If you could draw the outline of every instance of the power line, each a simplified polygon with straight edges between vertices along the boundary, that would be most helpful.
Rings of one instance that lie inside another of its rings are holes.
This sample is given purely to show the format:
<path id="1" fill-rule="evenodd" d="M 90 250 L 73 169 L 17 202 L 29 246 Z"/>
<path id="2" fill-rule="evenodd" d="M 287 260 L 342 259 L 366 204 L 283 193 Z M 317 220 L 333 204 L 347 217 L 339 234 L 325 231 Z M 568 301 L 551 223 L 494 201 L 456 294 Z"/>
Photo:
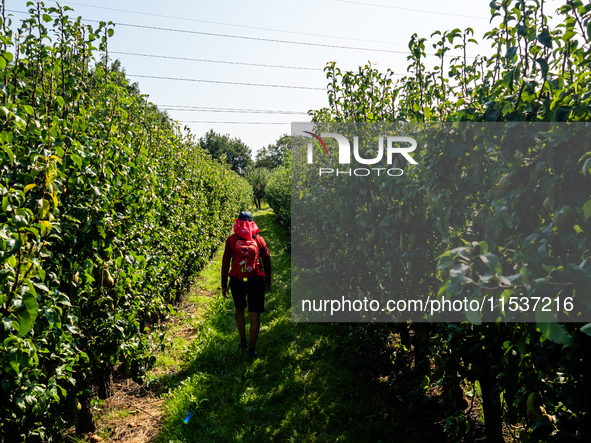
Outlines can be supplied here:
<path id="1" fill-rule="evenodd" d="M 307 46 L 312 46 L 342 49 L 380 52 L 393 53 L 397 53 L 407 55 L 411 52 L 407 51 L 401 51 L 384 49 L 368 48 L 354 47 L 316 43 L 302 42 L 265 38 L 244 36 L 197 31 L 150 26 L 117 22 L 111 22 L 115 25 L 127 27 L 173 32 L 219 37 L 240 39 L 249 40 L 269 42 L 274 43 L 291 44 Z M 5 11 L 25 14 L 29 14 L 23 11 L 7 10 Z M 100 23 L 100 20 L 87 19 L 83 19 L 89 22 Z M 434 54 L 426 54 L 429 55 L 436 55 Z"/>
<path id="2" fill-rule="evenodd" d="M 184 57 L 167 56 L 151 54 L 132 53 L 116 51 L 109 51 L 110 54 L 130 55 L 135 56 L 139 56 L 153 58 L 161 58 L 188 61 L 209 62 L 214 63 L 231 64 L 261 67 L 281 68 L 288 69 L 308 70 L 315 71 L 324 71 L 324 68 L 319 68 L 303 67 L 280 65 L 259 64 L 242 62 L 224 61 L 201 59 L 188 58 Z M 404 76 L 408 74 L 400 74 L 394 73 L 391 75 L 398 76 Z"/>
<path id="3" fill-rule="evenodd" d="M 262 67 L 267 67 L 289 69 L 309 70 L 316 71 L 323 71 L 322 68 L 302 67 L 279 65 L 261 64 L 241 62 L 200 59 L 181 57 L 168 56 L 148 54 L 132 53 L 126 52 L 112 51 L 108 51 L 112 54 L 116 54 L 136 56 L 158 58 L 171 59 L 187 61 L 207 62 L 211 63 L 215 63 L 230 64 L 251 66 Z"/>
<path id="4" fill-rule="evenodd" d="M 259 64 L 242 62 L 224 61 L 201 59 L 188 58 L 184 57 L 167 56 L 150 54 L 132 53 L 116 51 L 109 51 L 110 54 L 130 55 L 135 56 L 139 56 L 153 58 L 159 58 L 172 59 L 186 61 L 191 61 L 206 62 L 228 64 L 245 65 L 249 66 L 264 67 L 278 68 L 291 69 L 306 70 L 319 71 L 324 71 L 324 68 L 299 67 L 293 66 L 279 65 Z M 394 73 L 391 75 L 398 76 L 404 76 L 408 74 L 398 74 Z"/>
<path id="5" fill-rule="evenodd" d="M 291 122 L 250 122 L 228 121 L 186 121 L 176 120 L 177 122 L 182 123 L 190 123 L 213 124 L 243 124 L 264 125 L 291 125 Z"/>
<path id="6" fill-rule="evenodd" d="M 370 6 L 386 8 L 402 10 L 414 12 L 426 13 L 440 15 L 445 15 L 461 17 L 481 19 L 489 19 L 488 17 L 484 17 L 467 15 L 436 11 L 423 10 L 401 7 L 388 5 L 384 5 L 369 3 L 362 2 L 350 0 L 334 0 L 339 2 L 355 4 L 366 6 Z"/>
<path id="7" fill-rule="evenodd" d="M 407 55 L 411 52 L 407 51 L 403 51 L 383 49 L 354 47 L 348 46 L 305 42 L 293 41 L 255 37 L 243 36 L 228 34 L 213 33 L 209 32 L 157 27 L 152 26 L 122 23 L 113 23 L 116 25 L 127 27 L 165 31 L 219 37 L 249 40 L 268 42 L 275 43 L 290 44 L 306 46 L 311 46 L 332 48 L 339 49 L 355 50 L 379 52 L 392 53 L 397 53 Z M 98 22 L 95 20 L 88 20 L 91 21 Z M 429 55 L 436 55 L 434 54 L 426 54 Z"/>
<path id="8" fill-rule="evenodd" d="M 244 113 L 267 114 L 290 114 L 307 115 L 307 112 L 295 111 L 267 110 L 246 109 L 224 108 L 197 107 L 178 105 L 157 105 L 159 109 L 166 110 L 174 111 L 197 112 L 213 112 L 236 113 Z"/>
<path id="9" fill-rule="evenodd" d="M 229 38 L 268 42 L 275 43 L 322 47 L 338 49 L 368 51 L 409 55 L 411 51 L 404 51 L 384 49 L 355 47 L 349 46 L 293 41 L 255 37 L 244 36 L 197 31 L 158 27 L 152 26 L 132 24 L 127 23 L 113 22 L 114 25 L 126 27 L 164 31 L 208 36 Z M 448 54 L 444 54 L 444 57 L 457 57 L 460 55 Z M 26 14 L 28 12 L 10 10 L 5 11 Z M 84 19 L 89 22 L 100 23 L 100 21 L 91 19 Z M 436 53 L 425 53 L 426 56 L 436 56 Z M 473 55 L 466 58 L 476 58 Z"/>
<path id="10" fill-rule="evenodd" d="M 304 86 L 280 85 L 266 84 L 250 83 L 238 82 L 218 81 L 214 80 L 194 79 L 183 78 L 167 77 L 145 75 L 135 74 L 126 74 L 127 76 L 132 77 L 137 77 L 155 79 L 170 80 L 181 81 L 200 82 L 209 83 L 226 84 L 246 86 L 270 87 L 279 88 L 299 89 L 314 90 L 320 90 L 325 91 L 325 88 L 308 87 Z"/>
<path id="11" fill-rule="evenodd" d="M 72 2 L 68 2 L 68 4 L 100 9 L 137 14 L 149 16 L 168 18 L 195 22 L 227 26 L 239 27 L 240 28 L 286 33 L 298 35 L 303 35 L 317 37 L 334 38 L 342 40 L 360 41 L 367 42 L 390 44 L 406 46 L 406 44 L 382 41 L 378 40 L 364 39 L 340 36 L 335 36 L 297 31 L 293 31 L 281 29 L 268 28 L 244 25 L 228 23 L 203 20 L 186 17 L 171 16 L 159 14 L 128 10 L 98 6 Z"/>

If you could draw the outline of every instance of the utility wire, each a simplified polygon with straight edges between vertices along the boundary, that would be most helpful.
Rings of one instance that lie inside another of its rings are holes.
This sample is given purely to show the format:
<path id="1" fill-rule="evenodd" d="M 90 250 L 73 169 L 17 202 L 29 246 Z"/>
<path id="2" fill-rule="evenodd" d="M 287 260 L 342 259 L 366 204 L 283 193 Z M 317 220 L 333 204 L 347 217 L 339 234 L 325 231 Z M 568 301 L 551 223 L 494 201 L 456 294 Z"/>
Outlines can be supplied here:
<path id="1" fill-rule="evenodd" d="M 213 112 L 236 113 L 244 113 L 267 114 L 290 114 L 307 115 L 307 112 L 295 111 L 267 110 L 245 109 L 223 108 L 195 107 L 190 106 L 174 105 L 157 105 L 159 109 L 166 110 L 175 111 L 198 112 Z"/>
<path id="2" fill-rule="evenodd" d="M 114 51 L 109 51 L 110 54 L 117 54 L 124 55 L 139 56 L 153 58 L 161 58 L 179 60 L 188 61 L 209 62 L 214 63 L 231 64 L 251 66 L 262 67 L 280 68 L 289 69 L 307 70 L 316 71 L 324 71 L 324 68 L 301 67 L 293 66 L 279 65 L 259 64 L 242 62 L 224 61 L 204 59 L 198 59 L 182 57 L 168 56 L 149 54 L 133 53 Z M 393 73 L 392 75 L 397 76 L 404 76 L 408 74 L 397 74 Z"/>
<path id="3" fill-rule="evenodd" d="M 127 27 L 165 31 L 219 37 L 268 42 L 274 43 L 291 44 L 297 45 L 322 47 L 340 49 L 355 50 L 403 54 L 405 55 L 409 55 L 410 51 L 391 50 L 387 49 L 369 48 L 356 47 L 306 42 L 293 41 L 255 37 L 216 33 L 200 31 L 195 31 L 142 25 L 123 23 L 113 23 L 116 25 Z M 98 22 L 95 20 L 89 20 L 92 21 Z M 429 55 L 436 55 L 434 54 L 426 54 Z"/>
<path id="4" fill-rule="evenodd" d="M 440 15 L 444 15 L 460 17 L 472 18 L 488 20 L 490 18 L 477 16 L 459 14 L 446 12 L 436 11 L 423 10 L 401 7 L 397 6 L 368 3 L 350 0 L 334 0 L 339 2 L 355 4 L 366 6 L 369 6 L 386 8 L 402 10 L 414 12 L 426 13 Z"/>
<path id="5" fill-rule="evenodd" d="M 275 43 L 332 48 L 336 49 L 355 50 L 377 52 L 400 54 L 407 55 L 411 55 L 410 51 L 393 50 L 373 48 L 367 48 L 317 43 L 293 41 L 255 37 L 215 33 L 168 28 L 116 22 L 112 22 L 115 25 L 126 27 L 164 31 L 208 36 L 229 38 L 268 42 Z M 448 54 L 444 54 L 444 57 L 460 57 L 460 55 Z M 26 14 L 28 12 L 10 10 L 5 11 Z M 100 23 L 100 21 L 91 19 L 84 19 L 89 22 Z M 436 56 L 436 53 L 425 53 L 426 56 Z M 466 58 L 476 58 L 473 55 Z"/>
<path id="6" fill-rule="evenodd" d="M 132 53 L 116 51 L 109 51 L 110 54 L 128 55 L 145 57 L 152 58 L 160 58 L 187 61 L 207 62 L 214 63 L 231 64 L 251 66 L 260 67 L 281 68 L 286 69 L 309 70 L 314 71 L 324 71 L 324 68 L 300 67 L 294 66 L 278 65 L 260 64 L 241 62 L 226 61 L 203 59 L 188 58 L 184 57 L 167 56 L 151 54 Z M 394 73 L 391 75 L 398 76 L 404 76 L 408 74 L 402 74 Z"/>
<path id="7" fill-rule="evenodd" d="M 72 2 L 68 2 L 69 5 L 74 5 L 107 10 L 137 14 L 149 16 L 168 18 L 195 22 L 235 27 L 275 32 L 287 33 L 297 35 L 303 35 L 317 37 L 333 38 L 341 40 L 346 40 L 368 42 L 390 44 L 403 46 L 407 46 L 406 44 L 398 43 L 367 39 L 362 39 L 351 37 L 335 36 L 297 31 L 293 31 L 281 29 L 268 28 L 244 25 L 195 19 L 187 17 L 182 17 L 143 12 L 98 6 Z"/>
<path id="8" fill-rule="evenodd" d="M 145 75 L 135 74 L 125 74 L 130 77 L 135 77 L 168 80 L 183 81 L 200 82 L 209 83 L 226 84 L 246 86 L 272 87 L 277 88 L 301 89 L 310 90 L 318 90 L 325 91 L 325 88 L 308 87 L 304 86 L 280 85 L 266 84 L 250 83 L 238 82 L 218 81 L 214 80 L 194 79 L 183 78 L 167 77 Z"/>
<path id="9" fill-rule="evenodd" d="M 146 57 L 159 58 L 189 61 L 205 62 L 212 63 L 231 64 L 251 66 L 290 69 L 308 70 L 317 71 L 323 71 L 323 68 L 302 67 L 292 66 L 279 65 L 261 64 L 241 62 L 227 61 L 204 59 L 200 59 L 181 57 L 168 56 L 149 54 L 134 53 L 114 51 L 109 51 L 109 53 L 114 54 L 137 56 Z"/>

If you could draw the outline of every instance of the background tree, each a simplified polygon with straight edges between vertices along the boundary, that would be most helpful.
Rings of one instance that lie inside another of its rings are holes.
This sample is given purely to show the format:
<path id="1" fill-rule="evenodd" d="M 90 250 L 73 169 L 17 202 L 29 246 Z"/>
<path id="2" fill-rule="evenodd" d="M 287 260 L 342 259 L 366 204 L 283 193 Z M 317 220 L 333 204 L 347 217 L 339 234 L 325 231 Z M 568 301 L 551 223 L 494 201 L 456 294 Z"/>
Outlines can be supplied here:
<path id="1" fill-rule="evenodd" d="M 288 149 L 285 153 L 283 160 L 283 165 L 271 171 L 265 191 L 265 198 L 269 205 L 273 210 L 280 222 L 289 227 L 291 223 L 291 151 Z"/>
<path id="2" fill-rule="evenodd" d="M 248 182 L 253 188 L 253 196 L 256 208 L 261 210 L 261 202 L 265 195 L 265 191 L 267 183 L 271 174 L 269 170 L 265 168 L 249 167 L 245 173 L 245 177 Z"/>
<path id="3" fill-rule="evenodd" d="M 230 135 L 222 135 L 211 130 L 199 139 L 199 145 L 204 149 L 209 152 L 212 158 L 222 163 L 226 163 L 230 165 L 232 170 L 236 171 L 239 175 L 244 175 L 247 167 L 253 164 L 251 157 L 251 149 L 238 138 L 230 138 Z"/>
<path id="4" fill-rule="evenodd" d="M 286 155 L 290 148 L 291 144 L 291 140 L 290 135 L 284 134 L 274 144 L 270 144 L 266 147 L 264 147 L 257 152 L 255 167 L 259 168 L 262 167 L 269 169 L 274 169 L 284 165 Z"/>

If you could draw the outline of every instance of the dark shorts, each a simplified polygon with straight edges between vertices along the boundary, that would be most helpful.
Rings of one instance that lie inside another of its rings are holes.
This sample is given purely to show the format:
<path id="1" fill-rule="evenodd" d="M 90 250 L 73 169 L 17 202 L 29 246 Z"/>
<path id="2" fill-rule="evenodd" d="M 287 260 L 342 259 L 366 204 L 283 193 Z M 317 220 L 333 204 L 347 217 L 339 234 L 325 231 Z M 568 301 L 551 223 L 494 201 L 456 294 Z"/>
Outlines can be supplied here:
<path id="1" fill-rule="evenodd" d="M 239 309 L 244 309 L 248 306 L 249 312 L 258 313 L 265 312 L 264 306 L 265 284 L 265 279 L 260 277 L 244 282 L 237 278 L 230 276 L 229 285 L 234 302 L 235 307 Z"/>

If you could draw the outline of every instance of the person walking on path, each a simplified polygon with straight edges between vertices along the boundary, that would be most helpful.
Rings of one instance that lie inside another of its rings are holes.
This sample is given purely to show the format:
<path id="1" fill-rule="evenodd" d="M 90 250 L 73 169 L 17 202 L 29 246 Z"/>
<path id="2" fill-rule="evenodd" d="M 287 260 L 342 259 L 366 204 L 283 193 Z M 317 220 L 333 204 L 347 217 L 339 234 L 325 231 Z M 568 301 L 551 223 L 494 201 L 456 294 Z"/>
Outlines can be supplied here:
<path id="1" fill-rule="evenodd" d="M 222 296 L 228 299 L 228 277 L 235 308 L 235 320 L 240 337 L 239 348 L 248 348 L 248 356 L 253 358 L 257 355 L 255 348 L 260 329 L 260 316 L 264 309 L 264 299 L 265 291 L 270 291 L 271 281 L 271 261 L 269 251 L 263 237 L 259 234 L 260 230 L 254 221 L 251 212 L 241 212 L 233 227 L 234 232 L 226 241 L 222 262 L 221 276 Z M 250 347 L 246 339 L 245 322 L 245 309 L 248 305 L 250 325 Z"/>

